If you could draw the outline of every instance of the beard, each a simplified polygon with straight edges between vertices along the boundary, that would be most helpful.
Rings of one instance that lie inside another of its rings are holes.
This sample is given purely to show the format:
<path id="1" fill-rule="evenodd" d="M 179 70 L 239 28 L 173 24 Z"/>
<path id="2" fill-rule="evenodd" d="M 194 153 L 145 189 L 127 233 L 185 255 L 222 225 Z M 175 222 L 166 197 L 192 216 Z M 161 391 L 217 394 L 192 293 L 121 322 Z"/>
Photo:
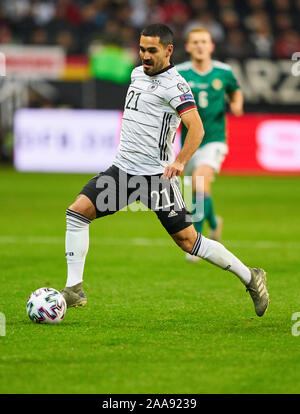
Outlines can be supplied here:
<path id="1" fill-rule="evenodd" d="M 148 75 L 151 75 L 156 73 L 160 71 L 163 67 L 164 63 L 163 61 L 155 63 L 151 60 L 147 60 L 149 61 L 142 61 L 144 73 Z"/>

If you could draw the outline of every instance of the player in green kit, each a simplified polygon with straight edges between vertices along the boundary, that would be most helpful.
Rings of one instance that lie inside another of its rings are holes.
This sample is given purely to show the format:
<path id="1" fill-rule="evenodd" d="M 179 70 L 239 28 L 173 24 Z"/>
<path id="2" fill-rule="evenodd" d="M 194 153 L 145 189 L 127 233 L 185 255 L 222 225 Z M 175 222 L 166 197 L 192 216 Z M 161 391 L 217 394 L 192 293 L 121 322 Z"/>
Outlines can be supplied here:
<path id="1" fill-rule="evenodd" d="M 192 60 L 177 65 L 178 72 L 186 79 L 190 86 L 196 102 L 198 111 L 203 122 L 205 134 L 201 144 L 186 166 L 185 175 L 192 176 L 193 200 L 194 206 L 197 201 L 202 203 L 204 198 L 204 212 L 196 213 L 202 209 L 197 209 L 193 217 L 195 229 L 201 234 L 206 219 L 210 229 L 209 237 L 217 241 L 221 241 L 221 236 L 223 221 L 221 217 L 215 216 L 211 192 L 211 184 L 214 179 L 215 174 L 219 172 L 222 163 L 228 151 L 225 128 L 226 100 L 228 98 L 231 112 L 237 116 L 243 115 L 243 95 L 229 65 L 212 59 L 212 54 L 214 50 L 214 44 L 208 30 L 203 27 L 195 27 L 187 35 L 186 49 Z M 182 145 L 185 139 L 187 131 L 183 124 L 182 129 Z M 187 260 L 196 261 L 194 257 L 187 254 Z M 197 177 L 203 177 L 203 180 L 197 180 Z"/>

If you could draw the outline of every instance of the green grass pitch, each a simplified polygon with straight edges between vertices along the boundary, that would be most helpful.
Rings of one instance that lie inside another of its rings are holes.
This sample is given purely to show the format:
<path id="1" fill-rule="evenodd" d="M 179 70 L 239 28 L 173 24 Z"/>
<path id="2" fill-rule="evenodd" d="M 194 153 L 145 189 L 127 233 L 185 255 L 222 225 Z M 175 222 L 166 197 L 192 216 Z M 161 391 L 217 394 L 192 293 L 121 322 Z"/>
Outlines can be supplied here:
<path id="1" fill-rule="evenodd" d="M 121 213 L 93 222 L 90 227 L 90 249 L 87 258 L 84 279 L 88 302 L 85 308 L 68 310 L 64 321 L 56 326 L 34 324 L 28 318 L 25 307 L 27 298 L 34 289 L 45 286 L 63 289 L 66 278 L 66 264 L 64 254 L 65 210 L 88 179 L 88 175 L 40 174 L 21 174 L 9 169 L 0 169 L 0 280 L 0 310 L 6 317 L 6 336 L 0 336 L 0 393 L 300 393 L 300 338 L 292 335 L 292 314 L 300 311 L 299 269 L 300 265 L 300 223 L 299 216 L 300 194 L 300 177 L 241 177 L 219 176 L 214 185 L 215 210 L 224 217 L 224 245 L 250 266 L 260 266 L 266 268 L 271 304 L 264 318 L 256 317 L 250 296 L 236 277 L 203 261 L 197 265 L 185 262 L 183 252 L 174 244 L 153 213 Z"/>

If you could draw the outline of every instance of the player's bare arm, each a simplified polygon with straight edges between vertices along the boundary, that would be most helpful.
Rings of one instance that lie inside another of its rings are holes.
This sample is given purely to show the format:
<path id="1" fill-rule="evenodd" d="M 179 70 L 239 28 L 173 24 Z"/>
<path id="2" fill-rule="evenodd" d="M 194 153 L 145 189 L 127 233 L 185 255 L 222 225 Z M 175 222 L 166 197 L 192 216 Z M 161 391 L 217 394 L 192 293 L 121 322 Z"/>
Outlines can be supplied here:
<path id="1" fill-rule="evenodd" d="M 185 166 L 188 161 L 199 146 L 203 138 L 204 134 L 203 124 L 199 115 L 197 109 L 192 109 L 181 115 L 181 119 L 184 124 L 188 130 L 185 142 L 181 150 L 176 159 L 173 163 L 166 167 L 164 172 L 163 177 L 171 178 L 182 174 Z"/>
<path id="2" fill-rule="evenodd" d="M 233 115 L 238 116 L 244 115 L 243 114 L 243 101 L 244 103 L 243 95 L 240 89 L 238 89 L 233 92 L 234 93 L 228 94 L 229 98 L 230 105 L 230 109 Z"/>

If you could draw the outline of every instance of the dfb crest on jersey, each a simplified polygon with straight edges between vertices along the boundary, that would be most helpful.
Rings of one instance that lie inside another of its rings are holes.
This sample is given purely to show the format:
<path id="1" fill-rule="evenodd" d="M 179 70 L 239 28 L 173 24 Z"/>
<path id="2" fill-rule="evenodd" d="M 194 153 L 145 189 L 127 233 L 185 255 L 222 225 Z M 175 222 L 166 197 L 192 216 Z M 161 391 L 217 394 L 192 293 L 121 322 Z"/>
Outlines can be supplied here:
<path id="1" fill-rule="evenodd" d="M 185 93 L 189 92 L 189 88 L 188 85 L 187 85 L 183 83 L 178 83 L 177 86 L 180 91 L 184 93 Z"/>
<path id="2" fill-rule="evenodd" d="M 152 81 L 151 79 L 151 83 L 149 87 L 148 88 L 149 91 L 153 91 L 156 90 L 160 83 L 161 82 L 157 79 L 153 79 Z"/>

